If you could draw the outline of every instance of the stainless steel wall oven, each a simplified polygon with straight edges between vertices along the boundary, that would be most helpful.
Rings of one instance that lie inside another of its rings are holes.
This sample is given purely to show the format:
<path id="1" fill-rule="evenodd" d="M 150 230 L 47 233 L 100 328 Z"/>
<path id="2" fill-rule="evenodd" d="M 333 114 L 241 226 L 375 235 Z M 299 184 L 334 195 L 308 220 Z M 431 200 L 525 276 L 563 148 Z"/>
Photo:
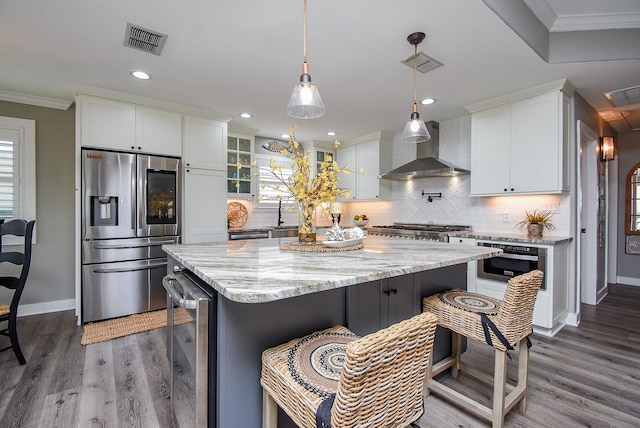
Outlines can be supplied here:
<path id="1" fill-rule="evenodd" d="M 478 242 L 477 246 L 482 246 L 503 249 L 504 253 L 501 255 L 478 261 L 477 274 L 478 278 L 482 278 L 506 282 L 513 277 L 538 269 L 546 273 L 546 262 L 547 250 L 543 248 L 491 242 Z M 546 280 L 542 285 L 542 289 L 545 289 Z"/>

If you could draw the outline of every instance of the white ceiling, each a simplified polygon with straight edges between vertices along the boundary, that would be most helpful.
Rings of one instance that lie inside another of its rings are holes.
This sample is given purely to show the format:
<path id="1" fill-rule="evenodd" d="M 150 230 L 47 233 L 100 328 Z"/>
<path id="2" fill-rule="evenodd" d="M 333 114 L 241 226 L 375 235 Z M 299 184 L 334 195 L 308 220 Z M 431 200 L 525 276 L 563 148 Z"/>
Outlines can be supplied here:
<path id="1" fill-rule="evenodd" d="M 422 119 L 442 121 L 466 115 L 465 105 L 567 77 L 584 99 L 600 113 L 613 110 L 603 92 L 640 85 L 640 59 L 548 63 L 531 48 L 536 43 L 521 37 L 493 11 L 506 1 L 434 0 L 308 0 L 308 59 L 312 79 L 319 89 L 327 109 L 325 117 L 306 121 L 289 118 L 284 111 L 294 85 L 299 79 L 302 60 L 302 0 L 245 0 L 223 1 L 115 0 L 99 2 L 82 0 L 3 0 L 0 4 L 0 91 L 74 100 L 72 84 L 91 85 L 232 115 L 232 125 L 255 129 L 261 136 L 276 137 L 287 132 L 290 124 L 296 124 L 299 140 L 330 140 L 325 131 L 336 130 L 338 139 L 348 139 L 376 131 L 401 132 L 410 115 L 413 94 L 411 69 L 399 62 L 414 53 L 406 38 L 411 32 L 422 31 L 428 36 L 418 49 L 445 65 L 418 77 L 418 98 L 436 97 L 437 104 L 419 107 Z M 620 45 L 621 57 L 640 46 L 640 0 L 508 0 L 508 5 L 525 2 L 550 32 L 579 30 L 632 29 Z M 122 46 L 127 22 L 169 35 L 161 56 L 156 56 Z M 149 81 L 137 81 L 128 74 L 132 69 L 144 69 L 154 77 Z M 237 116 L 246 110 L 255 116 L 245 121 Z M 624 133 L 624 121 L 615 126 Z M 618 49 L 606 48 L 608 54 Z"/>

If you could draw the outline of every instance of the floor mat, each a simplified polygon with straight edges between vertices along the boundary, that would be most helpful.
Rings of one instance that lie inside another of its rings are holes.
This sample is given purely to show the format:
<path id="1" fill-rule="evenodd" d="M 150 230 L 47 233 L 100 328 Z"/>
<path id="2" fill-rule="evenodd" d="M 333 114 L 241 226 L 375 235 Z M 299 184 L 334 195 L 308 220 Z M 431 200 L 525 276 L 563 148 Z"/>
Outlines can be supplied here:
<path id="1" fill-rule="evenodd" d="M 167 316 L 166 309 L 162 310 L 127 316 L 85 325 L 83 331 L 81 342 L 82 345 L 86 345 L 125 336 L 166 326 Z M 181 324 L 192 321 L 192 318 L 184 308 L 174 308 L 174 315 L 175 324 Z"/>

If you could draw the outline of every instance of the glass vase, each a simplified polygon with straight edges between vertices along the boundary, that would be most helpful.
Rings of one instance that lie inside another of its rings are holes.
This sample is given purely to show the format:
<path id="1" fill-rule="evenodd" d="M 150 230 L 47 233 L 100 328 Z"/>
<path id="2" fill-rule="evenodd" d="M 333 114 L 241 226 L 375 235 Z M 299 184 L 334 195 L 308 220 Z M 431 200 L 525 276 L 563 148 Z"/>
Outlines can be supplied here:
<path id="1" fill-rule="evenodd" d="M 315 206 L 301 203 L 299 207 L 298 242 L 303 243 L 314 244 L 316 241 L 316 219 Z"/>

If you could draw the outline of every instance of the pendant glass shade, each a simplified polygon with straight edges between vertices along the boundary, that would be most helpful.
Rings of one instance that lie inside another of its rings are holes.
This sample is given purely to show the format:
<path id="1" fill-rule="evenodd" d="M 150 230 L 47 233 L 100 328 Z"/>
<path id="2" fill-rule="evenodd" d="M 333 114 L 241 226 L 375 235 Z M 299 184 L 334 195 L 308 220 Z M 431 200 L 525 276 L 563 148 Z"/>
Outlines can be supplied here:
<path id="1" fill-rule="evenodd" d="M 292 117 L 302 119 L 311 119 L 320 117 L 325 114 L 325 108 L 317 88 L 311 81 L 311 77 L 308 73 L 308 63 L 303 63 L 303 73 L 300 78 L 300 82 L 295 86 L 287 107 L 287 114 Z"/>
<path id="2" fill-rule="evenodd" d="M 405 126 L 401 138 L 401 143 L 422 143 L 428 141 L 431 137 L 423 120 L 419 117 L 416 92 L 417 68 L 417 60 L 418 54 L 417 49 L 417 45 L 422 42 L 426 35 L 420 31 L 409 35 L 407 39 L 414 47 L 413 84 L 413 104 L 412 113 L 410 119 Z"/>
<path id="3" fill-rule="evenodd" d="M 300 81 L 294 88 L 286 110 L 289 116 L 300 119 L 312 119 L 320 117 L 325 114 L 325 108 L 317 88 L 311 82 L 311 77 L 309 73 L 309 66 L 307 62 L 307 0 L 304 0 L 303 27 L 303 54 L 304 60 L 302 66 L 302 73 L 300 77 Z"/>
<path id="4" fill-rule="evenodd" d="M 411 119 L 407 123 L 402 134 L 401 139 L 401 143 L 422 143 L 428 141 L 431 137 L 429 133 L 423 120 L 419 116 L 417 112 L 417 107 L 414 103 L 414 110 L 411 115 Z"/>

